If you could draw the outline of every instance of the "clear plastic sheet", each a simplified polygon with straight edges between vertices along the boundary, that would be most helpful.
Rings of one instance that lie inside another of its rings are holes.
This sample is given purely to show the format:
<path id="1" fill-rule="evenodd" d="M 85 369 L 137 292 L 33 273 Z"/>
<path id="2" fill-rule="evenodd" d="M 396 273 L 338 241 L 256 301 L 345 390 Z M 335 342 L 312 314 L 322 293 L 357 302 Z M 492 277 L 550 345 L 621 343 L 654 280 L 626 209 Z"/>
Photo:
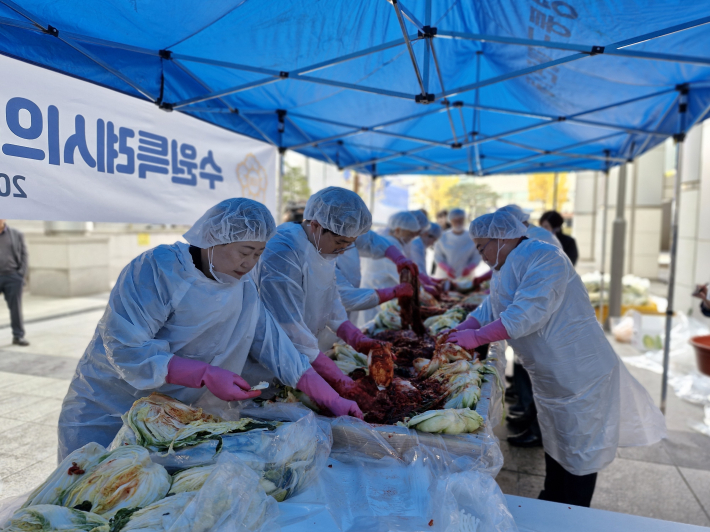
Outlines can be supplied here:
<path id="1" fill-rule="evenodd" d="M 258 430 L 234 434 L 227 434 L 204 443 L 170 452 L 150 452 L 151 460 L 165 467 L 171 474 L 183 469 L 214 463 L 222 453 L 228 453 L 238 458 L 249 467 L 278 488 L 286 491 L 287 496 L 304 489 L 313 481 L 323 467 L 330 452 L 332 441 L 329 424 L 317 421 L 313 413 L 301 405 L 283 404 L 268 408 L 225 409 L 211 413 L 227 419 L 236 419 L 241 416 L 288 421 L 273 431 L 262 431 Z M 135 439 L 129 428 L 124 425 L 112 447 Z"/>
<path id="2" fill-rule="evenodd" d="M 259 482 L 259 476 L 255 473 L 237 457 L 223 451 L 217 461 L 217 466 L 207 479 L 200 490 L 175 496 L 162 499 L 133 514 L 127 524 L 122 530 L 149 530 L 153 532 L 191 532 L 197 530 L 201 532 L 235 531 L 244 532 L 276 532 L 280 529 L 276 522 L 279 514 L 278 505 L 274 499 L 266 495 Z M 0 502 L 0 527 L 4 527 L 12 516 L 27 499 L 27 495 L 4 500 Z M 177 500 L 181 504 L 173 504 Z"/>

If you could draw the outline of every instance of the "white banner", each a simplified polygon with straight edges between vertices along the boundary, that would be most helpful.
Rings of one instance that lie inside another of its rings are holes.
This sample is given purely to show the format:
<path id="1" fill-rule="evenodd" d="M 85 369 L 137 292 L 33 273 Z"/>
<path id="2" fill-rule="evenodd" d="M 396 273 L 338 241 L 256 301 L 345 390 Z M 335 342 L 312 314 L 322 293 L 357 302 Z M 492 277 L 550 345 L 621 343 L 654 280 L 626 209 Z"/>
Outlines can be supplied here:
<path id="1" fill-rule="evenodd" d="M 274 212 L 276 192 L 275 182 L 277 151 L 273 146 L 217 127 L 180 113 L 160 110 L 156 105 L 89 83 L 0 55 L 0 214 L 1 218 L 55 221 L 92 221 L 170 224 L 191 224 L 211 206 L 226 198 L 248 197 L 264 203 Z"/>

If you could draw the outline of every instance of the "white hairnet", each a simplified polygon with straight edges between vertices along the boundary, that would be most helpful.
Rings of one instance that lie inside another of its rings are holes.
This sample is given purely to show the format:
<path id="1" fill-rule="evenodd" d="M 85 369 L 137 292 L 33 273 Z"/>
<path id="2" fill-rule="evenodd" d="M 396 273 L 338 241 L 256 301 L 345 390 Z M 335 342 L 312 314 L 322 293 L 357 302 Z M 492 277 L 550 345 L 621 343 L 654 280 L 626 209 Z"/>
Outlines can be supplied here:
<path id="1" fill-rule="evenodd" d="M 339 187 L 328 187 L 315 193 L 308 200 L 304 212 L 304 220 L 316 220 L 326 229 L 340 236 L 349 237 L 358 237 L 370 229 L 372 222 L 371 214 L 365 203 L 355 192 Z"/>
<path id="2" fill-rule="evenodd" d="M 242 241 L 266 242 L 274 235 L 276 228 L 274 219 L 267 207 L 256 201 L 245 198 L 231 198 L 223 201 L 207 210 L 183 236 L 191 245 L 204 249 L 219 245 Z"/>
<path id="3" fill-rule="evenodd" d="M 515 216 L 519 221 L 523 222 L 527 222 L 531 216 L 524 212 L 521 207 L 515 204 L 511 204 L 498 209 L 498 211 L 507 212 Z"/>
<path id="4" fill-rule="evenodd" d="M 469 228 L 469 232 L 472 238 L 512 239 L 518 238 L 525 236 L 527 229 L 514 215 L 499 208 L 498 211 L 480 216 L 472 221 Z"/>
<path id="5" fill-rule="evenodd" d="M 408 211 L 401 211 L 390 216 L 387 225 L 390 230 L 401 229 L 414 232 L 419 232 L 419 222 L 412 212 Z"/>
<path id="6" fill-rule="evenodd" d="M 442 233 L 442 229 L 440 225 L 436 223 L 432 222 L 432 224 L 431 222 L 428 231 L 427 229 L 427 234 L 430 234 L 433 238 L 438 239 L 440 238 Z"/>
<path id="7" fill-rule="evenodd" d="M 419 210 L 410 211 L 416 218 L 418 222 L 419 226 L 419 230 L 422 231 L 428 229 L 430 223 L 426 215 L 423 211 Z"/>
<path id="8" fill-rule="evenodd" d="M 449 211 L 448 216 L 448 220 L 450 221 L 455 218 L 465 218 L 466 214 L 464 210 L 459 208 L 454 208 Z"/>

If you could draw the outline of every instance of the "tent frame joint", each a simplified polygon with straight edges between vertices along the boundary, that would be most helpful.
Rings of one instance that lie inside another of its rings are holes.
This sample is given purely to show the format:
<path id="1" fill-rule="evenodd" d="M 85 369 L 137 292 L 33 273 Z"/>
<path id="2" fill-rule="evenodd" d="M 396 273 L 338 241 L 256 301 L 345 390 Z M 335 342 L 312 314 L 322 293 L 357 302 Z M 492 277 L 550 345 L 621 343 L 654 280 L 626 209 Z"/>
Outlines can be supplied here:
<path id="1" fill-rule="evenodd" d="M 452 149 L 461 149 L 462 147 L 462 143 L 458 142 L 454 143 L 452 143 L 451 146 Z"/>
<path id="2" fill-rule="evenodd" d="M 168 60 L 172 60 L 172 51 L 164 49 L 160 50 L 159 50 L 158 54 L 161 59 Z"/>
<path id="3" fill-rule="evenodd" d="M 289 72 L 285 71 L 280 71 L 279 73 L 279 77 L 282 79 L 286 79 L 289 78 Z"/>
<path id="4" fill-rule="evenodd" d="M 42 29 L 43 33 L 56 37 L 59 37 L 59 30 L 55 27 L 51 25 L 48 25 L 46 29 Z"/>
<path id="5" fill-rule="evenodd" d="M 436 27 L 432 27 L 427 25 L 424 25 L 421 30 L 418 30 L 418 37 L 421 38 L 430 39 L 436 36 L 438 31 Z"/>
<path id="6" fill-rule="evenodd" d="M 419 94 L 415 95 L 415 103 L 427 104 L 432 103 L 435 101 L 435 95 L 432 93 L 427 93 L 425 94 Z"/>
<path id="7" fill-rule="evenodd" d="M 156 101 L 156 103 L 160 109 L 165 111 L 168 112 L 172 112 L 174 109 L 174 105 L 175 104 L 166 102 L 160 101 Z"/>
<path id="8" fill-rule="evenodd" d="M 591 51 L 589 53 L 590 56 L 599 55 L 603 54 L 605 50 L 605 46 L 596 46 L 596 45 L 591 47 Z"/>

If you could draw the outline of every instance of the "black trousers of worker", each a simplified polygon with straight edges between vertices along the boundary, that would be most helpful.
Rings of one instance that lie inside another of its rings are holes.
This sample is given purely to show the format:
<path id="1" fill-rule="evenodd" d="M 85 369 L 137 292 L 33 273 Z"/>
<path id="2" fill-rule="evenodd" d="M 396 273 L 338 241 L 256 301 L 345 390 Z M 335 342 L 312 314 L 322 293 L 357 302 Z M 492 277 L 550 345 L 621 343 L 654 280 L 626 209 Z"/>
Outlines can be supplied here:
<path id="1" fill-rule="evenodd" d="M 530 420 L 530 422 L 527 428 L 537 437 L 541 437 L 541 433 L 537 418 L 537 412 L 535 403 L 533 397 L 533 393 L 531 381 L 528 373 L 521 364 L 514 363 L 513 378 L 513 385 L 518 395 L 518 405 L 522 407 L 523 411 L 523 416 Z"/>
<path id="2" fill-rule="evenodd" d="M 571 474 L 549 455 L 545 452 L 546 474 L 544 488 L 539 494 L 538 499 L 552 502 L 585 507 L 589 507 L 592 499 L 596 483 L 597 473 L 580 476 Z"/>
<path id="3" fill-rule="evenodd" d="M 12 273 L 8 274 L 0 274 L 0 290 L 4 295 L 5 300 L 8 306 L 10 313 L 12 334 L 14 338 L 24 338 L 25 332 L 23 326 L 21 301 L 24 282 L 24 278 L 18 273 Z"/>

